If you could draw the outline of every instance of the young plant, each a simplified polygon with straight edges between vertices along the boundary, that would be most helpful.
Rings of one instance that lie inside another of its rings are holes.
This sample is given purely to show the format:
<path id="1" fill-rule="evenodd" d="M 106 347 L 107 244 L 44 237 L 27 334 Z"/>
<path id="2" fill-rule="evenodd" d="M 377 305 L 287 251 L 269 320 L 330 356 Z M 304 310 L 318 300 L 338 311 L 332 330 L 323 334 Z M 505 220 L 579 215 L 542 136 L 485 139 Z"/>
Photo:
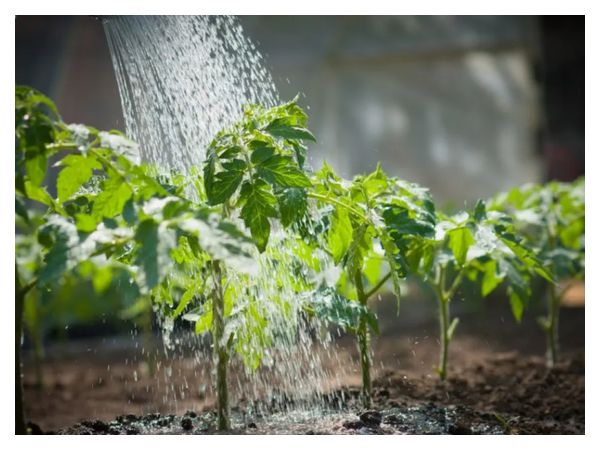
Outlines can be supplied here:
<path id="1" fill-rule="evenodd" d="M 441 380 L 445 380 L 447 373 L 449 345 L 458 324 L 458 318 L 451 319 L 450 305 L 465 277 L 480 285 L 481 293 L 484 298 L 505 280 L 507 284 L 507 292 L 514 316 L 519 321 L 531 293 L 530 282 L 530 272 L 534 271 L 550 281 L 551 276 L 520 239 L 513 234 L 513 228 L 509 217 L 497 212 L 487 212 L 484 202 L 478 201 L 474 209 L 448 217 L 439 211 L 437 215 L 434 234 L 414 243 L 407 253 L 409 259 L 419 262 L 411 269 L 431 286 L 437 298 L 440 328 L 440 359 L 437 371 Z M 402 239 L 402 232 L 391 226 L 391 234 L 394 240 Z"/>
<path id="2" fill-rule="evenodd" d="M 62 122 L 51 101 L 35 90 L 18 86 L 16 93 L 16 135 L 15 160 L 17 235 L 40 245 L 29 245 L 37 254 L 32 255 L 17 248 L 15 266 L 16 299 L 15 340 L 16 433 L 26 433 L 22 404 L 20 347 L 25 296 L 34 289 L 55 290 L 69 277 L 91 280 L 97 295 L 104 295 L 110 286 L 118 286 L 120 295 L 131 300 L 149 294 L 164 282 L 173 266 L 171 257 L 182 241 L 197 253 L 206 253 L 215 263 L 226 260 L 243 268 L 253 261 L 248 251 L 252 244 L 233 224 L 222 220 L 207 207 L 193 202 L 182 196 L 182 176 L 171 177 L 179 186 L 162 182 L 150 169 L 137 163 L 136 144 L 116 132 L 106 133 L 81 125 L 67 125 Z M 56 164 L 60 169 L 56 184 L 56 198 L 49 194 L 45 181 L 49 157 L 59 160 Z"/>
<path id="3" fill-rule="evenodd" d="M 209 205 L 220 206 L 220 215 L 236 220 L 240 218 L 248 229 L 259 252 L 265 252 L 271 232 L 271 221 L 278 220 L 285 228 L 302 217 L 306 209 L 307 188 L 312 184 L 302 168 L 306 149 L 301 141 L 315 139 L 306 128 L 307 116 L 294 100 L 268 110 L 258 106 L 247 106 L 242 120 L 229 129 L 219 133 L 209 146 L 203 172 L 205 193 Z M 230 428 L 227 379 L 227 368 L 232 348 L 235 347 L 245 361 L 251 361 L 255 367 L 260 360 L 260 354 L 256 352 L 249 358 L 248 349 L 253 347 L 238 341 L 245 335 L 227 324 L 235 324 L 232 316 L 234 312 L 240 313 L 239 308 L 234 309 L 234 302 L 244 302 L 234 296 L 244 295 L 248 297 L 242 310 L 255 324 L 266 321 L 250 298 L 261 293 L 251 289 L 237 289 L 230 281 L 232 274 L 217 262 L 211 264 L 212 286 L 210 297 L 211 308 L 203 307 L 197 317 L 196 328 L 198 332 L 211 331 L 215 361 L 218 404 L 217 408 L 219 429 Z M 261 333 L 260 325 L 251 334 Z"/>
<path id="4" fill-rule="evenodd" d="M 362 376 L 362 403 L 367 409 L 371 404 L 371 357 L 368 331 L 378 332 L 376 315 L 369 309 L 368 300 L 391 279 L 396 298 L 400 297 L 400 281 L 408 273 L 411 262 L 406 252 L 412 243 L 433 233 L 435 223 L 434 208 L 428 191 L 416 185 L 386 176 L 380 167 L 369 175 L 356 177 L 350 182 L 339 178 L 327 164 L 315 175 L 314 188 L 309 194 L 321 209 L 319 219 L 323 233 L 324 247 L 328 250 L 335 265 L 339 266 L 341 274 L 334 289 L 321 287 L 311 307 L 319 316 L 327 318 L 355 334 L 358 342 Z M 383 276 L 382 269 L 387 266 L 388 272 Z M 400 232 L 401 238 L 393 239 Z"/>
<path id="5" fill-rule="evenodd" d="M 490 203 L 490 208 L 503 211 L 512 217 L 517 231 L 527 239 L 537 257 L 548 270 L 554 279 L 563 283 L 546 282 L 548 297 L 547 316 L 538 320 L 546 336 L 547 347 L 546 354 L 548 367 L 552 367 L 557 363 L 559 348 L 559 314 L 561 302 L 564 295 L 575 280 L 583 279 L 585 275 L 585 210 L 584 177 L 572 183 L 551 182 L 544 184 L 531 184 L 513 189 L 494 198 Z"/>

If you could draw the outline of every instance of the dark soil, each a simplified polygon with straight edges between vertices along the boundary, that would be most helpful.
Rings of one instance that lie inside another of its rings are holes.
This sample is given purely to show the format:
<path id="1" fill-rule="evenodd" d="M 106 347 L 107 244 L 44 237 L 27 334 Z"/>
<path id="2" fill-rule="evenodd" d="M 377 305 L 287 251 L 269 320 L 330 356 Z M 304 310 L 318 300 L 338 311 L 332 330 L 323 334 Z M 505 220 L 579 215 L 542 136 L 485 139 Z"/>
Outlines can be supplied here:
<path id="1" fill-rule="evenodd" d="M 534 318 L 519 327 L 507 321 L 497 321 L 498 310 L 477 320 L 462 321 L 457 334 L 451 345 L 449 377 L 444 383 L 440 382 L 432 369 L 436 362 L 438 349 L 435 324 L 430 321 L 411 326 L 386 328 L 384 319 L 382 334 L 374 343 L 374 402 L 370 411 L 363 410 L 358 399 L 360 378 L 358 373 L 343 380 L 342 385 L 328 394 L 324 407 L 319 410 L 298 408 L 283 412 L 274 408 L 261 415 L 236 406 L 232 410 L 233 432 L 241 434 L 579 434 L 585 433 L 585 389 L 584 308 L 564 309 L 561 318 L 562 357 L 558 365 L 551 370 L 547 369 L 543 357 L 543 336 L 533 323 Z M 25 399 L 28 418 L 32 423 L 32 431 L 71 434 L 196 434 L 215 433 L 214 398 L 191 387 L 176 403 L 163 401 L 164 390 L 155 388 L 161 383 L 159 375 L 152 376 L 139 370 L 134 383 L 131 360 L 124 361 L 123 355 L 97 353 L 51 360 L 44 364 L 45 386 L 41 391 L 33 386 L 33 370 L 30 364 L 25 364 Z M 183 359 L 172 365 L 176 383 L 195 379 L 194 362 Z M 357 357 L 351 337 L 343 337 L 338 344 L 341 352 L 347 352 L 349 360 Z"/>

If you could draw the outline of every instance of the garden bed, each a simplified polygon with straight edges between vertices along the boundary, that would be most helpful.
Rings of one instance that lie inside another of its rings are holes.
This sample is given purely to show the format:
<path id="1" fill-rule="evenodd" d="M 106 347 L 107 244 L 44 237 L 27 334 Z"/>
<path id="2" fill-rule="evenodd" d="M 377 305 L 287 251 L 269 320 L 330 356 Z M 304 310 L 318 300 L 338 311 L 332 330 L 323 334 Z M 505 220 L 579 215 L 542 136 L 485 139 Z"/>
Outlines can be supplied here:
<path id="1" fill-rule="evenodd" d="M 559 364 L 551 371 L 547 370 L 541 355 L 544 347 L 543 334 L 533 326 L 533 315 L 525 317 L 523 327 L 500 319 L 503 313 L 492 308 L 470 326 L 465 321 L 452 344 L 451 353 L 452 362 L 448 380 L 442 384 L 433 372 L 438 350 L 435 324 L 430 321 L 419 323 L 384 326 L 381 337 L 375 341 L 374 413 L 365 415 L 357 400 L 360 384 L 360 372 L 346 378 L 325 411 L 298 411 L 285 414 L 273 410 L 271 415 L 242 415 L 241 410 L 234 407 L 232 417 L 234 433 L 284 433 L 319 434 L 466 433 L 581 434 L 585 432 L 585 393 L 584 308 L 563 309 L 561 327 L 564 353 Z M 89 351 L 75 358 L 54 359 L 45 364 L 46 386 L 41 394 L 34 387 L 31 365 L 26 364 L 25 395 L 28 418 L 44 432 L 85 434 L 136 433 L 215 433 L 214 399 L 188 390 L 184 399 L 169 403 L 162 402 L 163 389 L 157 389 L 162 380 L 139 371 L 134 379 L 131 355 Z M 173 362 L 174 385 L 194 379 L 194 366 L 189 360 L 182 359 Z M 339 342 L 340 352 L 351 358 L 356 357 L 352 340 L 343 338 Z"/>

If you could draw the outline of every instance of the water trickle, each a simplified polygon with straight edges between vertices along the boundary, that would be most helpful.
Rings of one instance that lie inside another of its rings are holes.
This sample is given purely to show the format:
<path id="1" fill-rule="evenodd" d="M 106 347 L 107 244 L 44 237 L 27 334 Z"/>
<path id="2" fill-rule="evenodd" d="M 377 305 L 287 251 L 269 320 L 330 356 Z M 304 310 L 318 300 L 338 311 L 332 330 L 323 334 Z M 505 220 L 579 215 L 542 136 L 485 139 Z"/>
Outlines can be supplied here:
<path id="1" fill-rule="evenodd" d="M 171 168 L 186 172 L 190 167 L 199 165 L 204 160 L 204 150 L 218 131 L 232 124 L 241 117 L 242 107 L 250 102 L 273 107 L 278 101 L 278 95 L 270 74 L 263 65 L 261 56 L 253 44 L 245 35 L 241 26 L 236 18 L 225 16 L 114 16 L 105 21 L 104 25 L 116 75 L 124 113 L 127 134 L 140 144 L 142 158 L 163 168 Z"/>

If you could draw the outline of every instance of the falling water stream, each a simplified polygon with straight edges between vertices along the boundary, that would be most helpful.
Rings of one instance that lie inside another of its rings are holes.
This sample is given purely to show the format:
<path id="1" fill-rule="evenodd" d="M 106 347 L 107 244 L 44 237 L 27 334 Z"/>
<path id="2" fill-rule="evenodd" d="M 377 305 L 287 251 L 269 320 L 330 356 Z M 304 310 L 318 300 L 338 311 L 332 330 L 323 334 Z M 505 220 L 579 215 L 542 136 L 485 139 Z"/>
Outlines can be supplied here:
<path id="1" fill-rule="evenodd" d="M 185 173 L 193 166 L 200 166 L 204 158 L 204 150 L 217 132 L 240 119 L 244 105 L 252 102 L 273 107 L 279 100 L 275 86 L 259 52 L 245 35 L 238 19 L 221 16 L 119 16 L 106 19 L 104 25 L 111 53 L 123 107 L 127 134 L 139 142 L 143 159 L 165 170 L 174 169 Z M 286 254 L 285 234 L 275 231 L 270 244 L 279 251 L 276 259 L 267 252 L 256 256 L 260 270 L 252 285 L 260 292 L 256 297 L 268 323 L 266 333 L 274 342 L 266 351 L 262 367 L 256 372 L 231 369 L 229 382 L 233 404 L 261 401 L 276 402 L 285 410 L 293 408 L 296 414 L 300 403 L 305 412 L 322 410 L 322 393 L 345 376 L 348 365 L 337 360 L 330 335 L 322 324 L 307 321 L 301 317 L 301 300 L 294 291 L 291 281 L 277 279 L 272 273 L 291 263 L 291 252 Z M 182 358 L 191 351 L 198 366 L 198 378 L 208 380 L 214 375 L 209 371 L 210 349 L 205 340 L 191 333 L 171 337 L 172 322 L 162 322 L 166 350 L 171 358 Z M 175 407 L 186 391 L 170 381 L 170 367 L 163 367 L 157 376 L 159 389 L 164 390 L 163 402 Z M 281 304 L 285 304 L 287 314 L 281 315 Z M 291 266 L 282 270 L 292 273 Z"/>

